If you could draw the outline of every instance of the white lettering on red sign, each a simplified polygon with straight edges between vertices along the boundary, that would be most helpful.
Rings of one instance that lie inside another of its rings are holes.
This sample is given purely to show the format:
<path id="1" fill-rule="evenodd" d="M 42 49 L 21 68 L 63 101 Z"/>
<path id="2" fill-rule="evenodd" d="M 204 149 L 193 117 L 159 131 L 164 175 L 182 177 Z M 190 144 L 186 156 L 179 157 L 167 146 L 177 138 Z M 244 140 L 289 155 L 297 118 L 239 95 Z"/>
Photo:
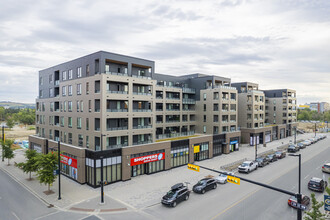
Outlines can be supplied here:
<path id="1" fill-rule="evenodd" d="M 159 154 L 155 154 L 139 157 L 135 158 L 131 158 L 131 166 L 133 166 L 146 163 L 153 162 L 158 160 L 162 160 L 165 159 L 165 153 L 157 153 Z"/>

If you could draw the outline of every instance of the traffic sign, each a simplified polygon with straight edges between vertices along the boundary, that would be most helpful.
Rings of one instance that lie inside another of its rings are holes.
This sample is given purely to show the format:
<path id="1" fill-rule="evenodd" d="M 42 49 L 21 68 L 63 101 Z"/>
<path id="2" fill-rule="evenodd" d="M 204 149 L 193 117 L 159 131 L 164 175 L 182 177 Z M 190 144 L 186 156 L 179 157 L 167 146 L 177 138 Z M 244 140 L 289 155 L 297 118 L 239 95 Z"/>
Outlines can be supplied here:
<path id="1" fill-rule="evenodd" d="M 227 182 L 232 183 L 239 185 L 240 185 L 240 178 L 235 177 L 231 176 L 228 175 L 227 178 Z"/>
<path id="2" fill-rule="evenodd" d="M 59 174 L 59 170 L 58 169 L 53 171 L 53 175 L 58 175 Z"/>
<path id="3" fill-rule="evenodd" d="M 325 211 L 330 211 L 330 195 L 324 195 L 324 207 Z"/>
<path id="4" fill-rule="evenodd" d="M 199 172 L 200 171 L 200 167 L 196 165 L 190 164 L 187 165 L 188 169 Z"/>

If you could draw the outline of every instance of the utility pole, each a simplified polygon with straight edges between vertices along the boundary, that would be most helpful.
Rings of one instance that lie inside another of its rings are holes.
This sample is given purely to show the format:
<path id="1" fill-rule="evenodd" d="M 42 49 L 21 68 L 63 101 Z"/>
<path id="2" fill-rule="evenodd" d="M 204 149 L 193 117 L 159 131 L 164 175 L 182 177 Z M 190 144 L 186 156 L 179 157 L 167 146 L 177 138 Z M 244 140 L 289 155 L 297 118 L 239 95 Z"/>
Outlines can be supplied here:
<path id="1" fill-rule="evenodd" d="M 61 200 L 61 177 L 60 179 L 61 175 L 61 164 L 60 149 L 60 141 L 58 141 L 58 185 L 59 189 L 58 187 L 59 192 L 58 196 L 58 200 Z"/>
<path id="2" fill-rule="evenodd" d="M 255 161 L 257 158 L 257 137 L 255 133 L 254 137 L 255 143 Z"/>
<path id="3" fill-rule="evenodd" d="M 316 127 L 317 127 L 315 122 L 315 138 L 316 136 Z"/>
<path id="4" fill-rule="evenodd" d="M 295 131 L 294 140 L 294 144 L 296 144 L 296 139 L 297 131 L 297 127 L 295 127 Z"/>
<path id="5" fill-rule="evenodd" d="M 101 182 L 100 180 L 101 188 L 101 204 L 104 204 L 104 190 L 103 185 L 104 187 L 103 171 L 103 156 L 100 156 L 101 162 Z"/>
<path id="6" fill-rule="evenodd" d="M 5 138 L 4 129 L 4 125 L 2 125 L 2 139 L 3 143 L 5 139 L 4 136 Z M 2 162 L 4 162 L 4 147 L 2 144 Z"/>
<path id="7" fill-rule="evenodd" d="M 300 205 L 302 201 L 301 186 L 301 154 L 289 154 L 289 156 L 292 156 L 299 157 L 299 162 L 298 179 L 298 194 L 296 194 L 297 199 L 297 203 Z M 297 208 L 297 218 L 298 220 L 302 220 L 302 210 L 299 208 Z"/>

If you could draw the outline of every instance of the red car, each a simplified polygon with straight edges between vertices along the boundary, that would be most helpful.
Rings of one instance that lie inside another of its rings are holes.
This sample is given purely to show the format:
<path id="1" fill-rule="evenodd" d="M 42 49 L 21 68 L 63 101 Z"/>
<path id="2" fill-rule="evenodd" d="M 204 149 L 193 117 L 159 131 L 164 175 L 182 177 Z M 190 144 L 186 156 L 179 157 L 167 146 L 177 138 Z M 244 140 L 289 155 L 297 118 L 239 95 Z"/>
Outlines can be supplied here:
<path id="1" fill-rule="evenodd" d="M 291 196 L 288 201 L 288 204 L 290 207 L 297 208 L 297 200 L 296 196 Z M 310 198 L 307 196 L 302 195 L 302 200 L 301 204 L 307 208 L 307 206 L 308 206 L 310 202 Z"/>

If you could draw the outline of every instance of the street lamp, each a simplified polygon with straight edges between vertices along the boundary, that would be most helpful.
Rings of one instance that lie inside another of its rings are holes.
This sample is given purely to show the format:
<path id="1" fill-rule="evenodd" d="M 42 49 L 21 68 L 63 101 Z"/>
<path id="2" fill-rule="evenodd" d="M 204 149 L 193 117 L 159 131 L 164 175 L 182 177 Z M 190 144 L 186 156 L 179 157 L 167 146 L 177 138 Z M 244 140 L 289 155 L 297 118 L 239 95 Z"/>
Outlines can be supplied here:
<path id="1" fill-rule="evenodd" d="M 257 137 L 255 133 L 254 137 L 255 145 L 255 160 L 257 160 Z"/>
<path id="2" fill-rule="evenodd" d="M 103 185 L 104 187 L 103 171 L 103 156 L 100 156 L 101 162 L 101 179 L 100 183 L 101 187 L 101 204 L 104 204 L 104 190 Z"/>
<path id="3" fill-rule="evenodd" d="M 58 200 L 61 200 L 61 164 L 60 149 L 60 141 L 58 141 L 58 191 L 59 189 L 58 196 Z"/>
<path id="4" fill-rule="evenodd" d="M 297 127 L 293 127 L 295 128 L 294 140 L 294 144 L 296 144 L 296 139 L 297 131 Z"/>
<path id="5" fill-rule="evenodd" d="M 298 194 L 296 195 L 297 197 L 297 203 L 300 204 L 301 204 L 302 199 L 301 190 L 301 154 L 287 154 L 290 156 L 299 157 L 299 166 L 298 183 Z M 302 211 L 299 206 L 298 208 L 297 206 L 297 218 L 298 220 L 302 220 Z"/>
<path id="6" fill-rule="evenodd" d="M 4 125 L 2 125 L 2 140 L 4 143 L 5 138 L 4 140 L 5 135 L 4 137 L 5 134 L 4 133 Z M 4 162 L 4 146 L 2 146 L 2 162 Z"/>

